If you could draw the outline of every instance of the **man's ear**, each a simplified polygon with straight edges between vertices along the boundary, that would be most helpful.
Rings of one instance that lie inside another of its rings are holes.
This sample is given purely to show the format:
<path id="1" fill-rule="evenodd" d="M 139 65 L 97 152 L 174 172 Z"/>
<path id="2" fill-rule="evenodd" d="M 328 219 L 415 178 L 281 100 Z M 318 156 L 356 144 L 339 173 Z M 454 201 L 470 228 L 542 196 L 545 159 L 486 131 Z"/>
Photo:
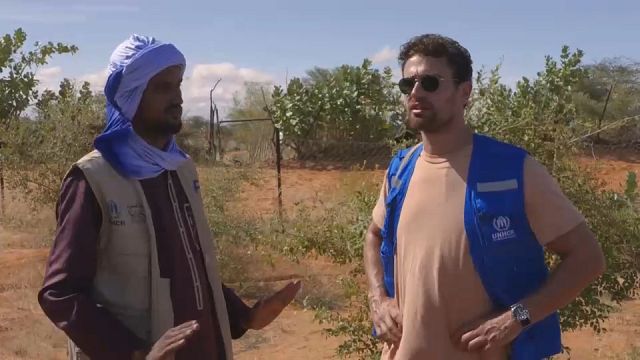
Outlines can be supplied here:
<path id="1" fill-rule="evenodd" d="M 463 93 L 466 99 L 470 98 L 473 88 L 472 83 L 471 81 L 467 81 L 460 85 L 463 87 Z"/>
<path id="2" fill-rule="evenodd" d="M 464 105 L 465 109 L 468 106 L 473 88 L 472 83 L 471 81 L 467 81 L 462 83 L 459 86 L 459 90 L 461 93 L 460 97 L 461 96 L 464 100 Z"/>

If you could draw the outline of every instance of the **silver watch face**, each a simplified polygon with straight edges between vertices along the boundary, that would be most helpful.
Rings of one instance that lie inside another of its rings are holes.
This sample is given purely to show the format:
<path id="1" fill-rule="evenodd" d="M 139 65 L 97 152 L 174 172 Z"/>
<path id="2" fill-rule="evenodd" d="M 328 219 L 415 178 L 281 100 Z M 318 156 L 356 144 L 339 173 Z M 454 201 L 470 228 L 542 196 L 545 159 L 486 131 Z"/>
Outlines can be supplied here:
<path id="1" fill-rule="evenodd" d="M 530 318 L 529 311 L 522 306 L 521 304 L 517 304 L 512 307 L 512 312 L 517 321 L 525 321 L 529 319 Z"/>
<path id="2" fill-rule="evenodd" d="M 517 318 L 517 320 L 522 321 L 528 320 L 529 318 L 529 311 L 523 308 L 519 308 L 516 314 Z"/>

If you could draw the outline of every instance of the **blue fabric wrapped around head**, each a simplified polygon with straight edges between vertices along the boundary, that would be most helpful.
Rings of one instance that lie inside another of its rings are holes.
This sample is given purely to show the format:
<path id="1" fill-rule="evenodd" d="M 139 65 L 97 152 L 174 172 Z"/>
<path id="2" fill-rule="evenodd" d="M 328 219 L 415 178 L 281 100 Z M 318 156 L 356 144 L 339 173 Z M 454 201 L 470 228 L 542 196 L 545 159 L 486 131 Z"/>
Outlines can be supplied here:
<path id="1" fill-rule="evenodd" d="M 140 179 L 155 177 L 164 171 L 177 169 L 188 157 L 177 145 L 173 136 L 165 149 L 159 149 L 149 144 L 134 132 L 131 122 L 135 115 L 149 80 L 166 68 L 177 65 L 181 66 L 183 73 L 186 66 L 186 61 L 182 53 L 172 44 L 162 43 L 151 37 L 133 35 L 115 49 L 111 57 L 108 69 L 108 77 L 104 91 L 106 99 L 106 125 L 104 131 L 94 140 L 94 146 L 116 171 L 127 178 Z"/>

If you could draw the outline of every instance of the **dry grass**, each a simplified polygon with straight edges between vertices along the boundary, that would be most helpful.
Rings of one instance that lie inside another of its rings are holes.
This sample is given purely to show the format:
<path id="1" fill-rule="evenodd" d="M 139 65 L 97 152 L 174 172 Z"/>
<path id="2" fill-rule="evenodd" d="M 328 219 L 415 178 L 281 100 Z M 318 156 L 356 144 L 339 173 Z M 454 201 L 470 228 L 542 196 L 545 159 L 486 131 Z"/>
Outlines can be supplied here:
<path id="1" fill-rule="evenodd" d="M 0 214 L 0 250 L 7 249 L 29 249 L 47 247 L 50 245 L 53 234 L 55 230 L 55 218 L 53 206 L 34 208 L 26 198 L 22 195 L 13 190 L 7 190 L 5 204 L 5 213 Z"/>
<path id="2" fill-rule="evenodd" d="M 55 328 L 42 312 L 37 301 L 37 293 L 42 284 L 46 259 L 55 227 L 55 219 L 52 207 L 42 207 L 35 210 L 24 197 L 14 191 L 9 190 L 6 194 L 5 212 L 0 217 L 0 359 L 66 359 L 66 339 L 63 333 Z"/>
<path id="3" fill-rule="evenodd" d="M 24 250 L 4 250 L 0 256 L 0 268 L 2 272 L 0 279 L 0 345 L 0 359 L 65 359 L 66 343 L 64 335 L 54 327 L 44 315 L 37 302 L 37 293 L 42 283 L 45 260 L 48 252 L 44 249 Z"/>
<path id="4" fill-rule="evenodd" d="M 377 189 L 382 183 L 384 170 L 362 170 L 356 169 L 354 171 L 334 170 L 290 169 L 284 168 L 281 175 L 282 187 L 283 208 L 286 215 L 294 217 L 302 209 L 315 216 L 324 214 L 329 209 L 364 187 L 369 188 L 373 186 Z M 230 204 L 230 213 L 253 219 L 265 219 L 274 216 L 278 211 L 276 176 L 276 171 L 262 169 L 256 171 L 255 180 L 243 184 L 239 192 L 237 200 Z"/>

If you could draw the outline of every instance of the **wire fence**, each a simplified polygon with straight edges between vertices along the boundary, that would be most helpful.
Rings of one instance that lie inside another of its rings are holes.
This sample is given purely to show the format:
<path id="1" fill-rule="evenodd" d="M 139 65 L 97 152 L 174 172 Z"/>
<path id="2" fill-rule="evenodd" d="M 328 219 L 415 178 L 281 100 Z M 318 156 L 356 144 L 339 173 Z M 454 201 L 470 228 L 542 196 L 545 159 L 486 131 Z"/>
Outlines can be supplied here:
<path id="1" fill-rule="evenodd" d="M 1 140 L 0 143 L 0 216 L 4 216 L 5 212 L 6 205 L 5 188 L 5 180 L 4 171 L 3 160 L 3 156 L 1 152 L 4 144 Z"/>
<path id="2" fill-rule="evenodd" d="M 346 140 L 324 139 L 311 139 L 299 137 L 285 136 L 276 129 L 270 118 L 258 119 L 218 120 L 210 130 L 205 133 L 204 129 L 185 135 L 181 146 L 188 147 L 187 151 L 199 159 L 207 159 L 230 166 L 260 169 L 264 177 L 271 179 L 274 192 L 280 211 L 282 207 L 282 198 L 293 185 L 300 183 L 298 176 L 322 176 L 322 173 L 313 173 L 309 171 L 325 171 L 338 170 L 342 171 L 385 170 L 394 151 L 389 142 L 375 141 L 367 142 Z M 640 116 L 633 116 L 609 122 L 597 131 L 592 131 L 576 137 L 570 142 L 582 142 L 587 149 L 593 145 L 592 138 L 595 134 L 619 130 L 622 126 L 631 125 L 632 131 L 626 131 L 623 145 L 616 142 L 615 146 L 631 148 L 640 152 L 640 134 L 631 133 L 640 131 L 640 120 Z M 0 157 L 0 215 L 5 212 L 5 197 L 6 175 L 3 170 Z M 617 133 L 612 133 L 611 139 L 620 139 Z M 209 145 L 208 150 L 202 141 L 204 137 Z M 309 170 L 306 174 L 296 170 Z M 205 155 L 212 149 L 214 154 Z M 608 147 L 599 143 L 599 147 Z"/>
<path id="3" fill-rule="evenodd" d="M 272 122 L 260 119 L 218 121 L 214 132 L 216 153 L 213 157 L 216 162 L 229 166 L 257 170 L 262 181 L 261 190 L 268 192 L 274 190 L 276 209 L 281 215 L 284 205 L 304 203 L 308 204 L 330 197 L 320 194 L 335 191 L 336 184 L 342 181 L 351 174 L 364 171 L 373 171 L 386 168 L 392 156 L 392 146 L 385 142 L 364 142 L 298 138 L 289 136 L 283 136 L 275 127 Z"/>
<path id="4" fill-rule="evenodd" d="M 218 126 L 216 133 L 217 151 L 216 158 L 224 163 L 239 166 L 266 167 L 270 167 L 274 165 L 277 159 L 277 152 L 275 138 L 275 128 L 270 121 L 255 120 L 257 121 L 246 121 L 224 124 L 224 122 Z"/>
<path id="5" fill-rule="evenodd" d="M 366 142 L 313 139 L 281 136 L 271 122 L 246 121 L 220 126 L 216 136 L 218 145 L 216 159 L 226 164 L 241 166 L 264 168 L 273 166 L 279 157 L 282 161 L 282 167 L 326 169 L 361 167 L 372 168 L 386 166 L 391 157 L 392 151 L 391 145 L 386 142 Z M 280 139 L 281 148 L 277 150 L 276 134 Z"/>
<path id="6" fill-rule="evenodd" d="M 298 191 L 292 188 L 301 184 L 300 176 L 311 176 L 320 177 L 328 175 L 316 171 L 326 171 L 339 170 L 344 173 L 351 171 L 384 171 L 388 165 L 393 153 L 393 148 L 390 142 L 374 141 L 368 142 L 326 139 L 311 139 L 299 137 L 285 136 L 279 133 L 270 119 L 250 119 L 246 120 L 236 120 L 218 121 L 215 133 L 216 151 L 215 159 L 225 164 L 243 168 L 251 168 L 260 169 L 263 177 L 274 179 L 279 211 L 282 211 L 282 196 L 292 195 L 287 192 Z M 587 150 L 593 144 L 593 135 L 617 129 L 624 125 L 632 124 L 640 119 L 639 115 L 613 121 L 599 129 L 574 138 L 571 142 L 581 142 Z M 636 139 L 632 136 L 632 140 L 624 142 L 624 147 L 640 148 L 640 138 Z"/>

